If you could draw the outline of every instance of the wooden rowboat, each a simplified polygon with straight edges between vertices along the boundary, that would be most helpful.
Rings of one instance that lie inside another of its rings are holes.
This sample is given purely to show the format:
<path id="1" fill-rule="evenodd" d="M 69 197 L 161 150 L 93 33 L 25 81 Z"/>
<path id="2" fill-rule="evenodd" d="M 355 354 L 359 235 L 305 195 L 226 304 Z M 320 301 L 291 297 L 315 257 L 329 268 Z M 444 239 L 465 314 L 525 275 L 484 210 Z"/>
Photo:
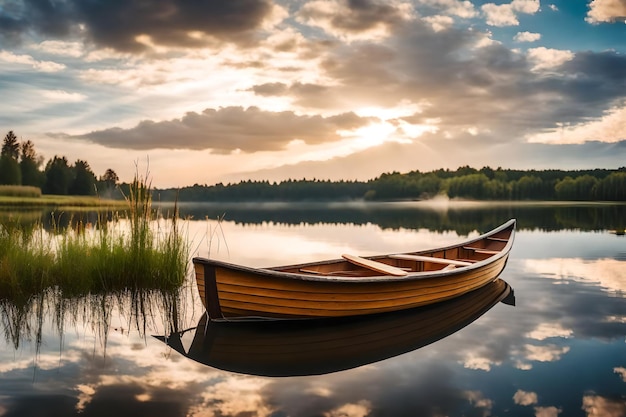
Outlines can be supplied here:
<path id="1" fill-rule="evenodd" d="M 201 300 L 212 320 L 293 319 L 356 316 L 408 309 L 444 301 L 480 288 L 495 280 L 505 267 L 514 239 L 515 223 L 512 219 L 488 233 L 456 245 L 423 251 L 374 256 L 365 258 L 345 254 L 341 259 L 269 268 L 254 268 L 203 258 L 193 258 L 197 284 Z"/>
<path id="2" fill-rule="evenodd" d="M 502 279 L 497 279 L 482 288 L 444 302 L 408 310 L 365 316 L 298 321 L 290 320 L 251 322 L 216 322 L 202 317 L 195 328 L 156 337 L 187 358 L 208 366 L 226 371 L 254 375 L 277 377 L 319 375 L 355 368 L 407 353 L 438 341 L 458 331 L 476 320 L 501 301 L 505 303 L 514 305 L 513 289 Z"/>

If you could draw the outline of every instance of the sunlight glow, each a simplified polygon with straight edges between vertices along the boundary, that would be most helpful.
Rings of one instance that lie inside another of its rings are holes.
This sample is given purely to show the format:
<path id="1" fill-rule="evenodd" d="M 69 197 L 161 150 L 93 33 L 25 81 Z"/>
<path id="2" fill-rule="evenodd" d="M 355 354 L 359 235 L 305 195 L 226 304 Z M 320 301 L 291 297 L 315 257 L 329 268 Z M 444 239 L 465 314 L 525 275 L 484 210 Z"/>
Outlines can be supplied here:
<path id="1" fill-rule="evenodd" d="M 395 132 L 395 127 L 387 122 L 383 122 L 366 126 L 359 128 L 354 131 L 338 131 L 337 133 L 341 136 L 354 138 L 354 144 L 356 148 L 366 148 L 379 145 L 389 140 L 390 135 Z"/>

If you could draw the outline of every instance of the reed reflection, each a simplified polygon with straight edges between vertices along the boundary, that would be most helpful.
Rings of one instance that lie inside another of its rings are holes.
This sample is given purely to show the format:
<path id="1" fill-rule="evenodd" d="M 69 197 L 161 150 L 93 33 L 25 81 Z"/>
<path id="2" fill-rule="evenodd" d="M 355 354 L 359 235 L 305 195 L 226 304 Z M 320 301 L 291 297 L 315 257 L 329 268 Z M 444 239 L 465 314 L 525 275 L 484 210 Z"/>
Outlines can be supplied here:
<path id="1" fill-rule="evenodd" d="M 452 334 L 476 320 L 501 300 L 514 306 L 513 290 L 505 281 L 498 279 L 486 286 L 454 299 L 427 307 L 392 313 L 388 313 L 358 318 L 244 322 L 214 322 L 203 316 L 195 328 L 157 338 L 188 358 L 203 364 L 227 371 L 253 375 L 278 377 L 326 374 L 349 369 L 376 362 L 412 351 L 435 342 Z M 185 348 L 183 341 L 186 332 L 194 332 L 193 340 L 189 348 Z"/>
<path id="2" fill-rule="evenodd" d="M 174 290 L 132 289 L 104 292 L 77 297 L 65 295 L 61 289 L 53 288 L 24 299 L 0 299 L 0 322 L 5 341 L 17 351 L 24 342 L 34 343 L 37 355 L 44 341 L 44 331 L 50 328 L 55 330 L 58 336 L 62 337 L 69 330 L 65 327 L 72 324 L 77 329 L 90 328 L 98 339 L 105 353 L 109 331 L 136 331 L 140 337 L 145 338 L 150 329 L 167 329 L 173 332 L 179 331 L 185 318 L 185 307 L 188 296 L 185 289 Z M 117 322 L 124 322 L 123 326 L 117 327 L 112 325 L 113 319 Z"/>

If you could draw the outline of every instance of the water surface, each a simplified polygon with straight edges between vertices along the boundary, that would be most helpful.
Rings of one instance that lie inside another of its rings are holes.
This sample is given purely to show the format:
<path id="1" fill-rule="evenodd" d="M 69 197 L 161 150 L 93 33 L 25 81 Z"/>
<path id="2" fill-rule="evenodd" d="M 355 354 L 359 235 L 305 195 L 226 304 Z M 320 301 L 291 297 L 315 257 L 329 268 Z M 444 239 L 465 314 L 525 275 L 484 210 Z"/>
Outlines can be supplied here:
<path id="1" fill-rule="evenodd" d="M 0 416 L 137 415 L 222 416 L 475 416 L 502 415 L 527 416 L 626 416 L 626 238 L 609 232 L 624 227 L 626 206 L 603 204 L 458 204 L 443 202 L 437 204 L 393 203 L 210 205 L 182 206 L 182 215 L 194 217 L 185 224 L 194 254 L 252 266 L 268 266 L 338 257 L 342 253 L 365 255 L 412 250 L 450 244 L 488 230 L 513 217 L 518 219 L 518 231 L 510 260 L 501 278 L 515 291 L 515 306 L 499 302 L 450 335 L 403 354 L 400 339 L 388 340 L 387 348 L 396 348 L 395 356 L 382 359 L 373 355 L 372 363 L 356 363 L 344 370 L 321 369 L 321 375 L 281 376 L 259 376 L 240 367 L 236 373 L 193 361 L 153 336 L 191 328 L 179 338 L 183 353 L 189 350 L 203 312 L 192 281 L 173 304 L 156 293 L 76 300 L 62 307 L 41 299 L 29 308 L 3 305 L 1 314 L 4 339 L 0 343 Z M 345 332 L 356 331 L 356 325 L 347 327 Z"/>

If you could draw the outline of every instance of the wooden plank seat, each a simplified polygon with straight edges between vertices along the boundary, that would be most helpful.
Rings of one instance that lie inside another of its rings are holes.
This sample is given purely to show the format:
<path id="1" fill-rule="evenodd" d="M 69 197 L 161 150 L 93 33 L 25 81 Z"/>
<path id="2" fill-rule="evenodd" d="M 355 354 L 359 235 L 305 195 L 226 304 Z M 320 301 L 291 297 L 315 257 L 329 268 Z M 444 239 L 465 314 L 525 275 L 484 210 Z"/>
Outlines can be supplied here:
<path id="1" fill-rule="evenodd" d="M 406 276 L 408 273 L 404 270 L 387 264 L 364 258 L 354 255 L 347 254 L 343 254 L 342 257 L 349 262 L 362 267 L 382 273 L 387 275 L 398 276 Z"/>
<path id="2" fill-rule="evenodd" d="M 451 265 L 458 266 L 468 266 L 473 264 L 471 262 L 449 259 L 433 257 L 420 255 L 400 254 L 389 255 L 390 258 L 395 259 L 406 260 L 410 260 L 424 262 L 438 263 Z"/>
<path id="3" fill-rule="evenodd" d="M 471 250 L 477 253 L 488 254 L 494 255 L 502 251 L 496 250 L 492 250 L 481 248 L 474 247 L 470 246 L 464 246 L 463 249 Z"/>

